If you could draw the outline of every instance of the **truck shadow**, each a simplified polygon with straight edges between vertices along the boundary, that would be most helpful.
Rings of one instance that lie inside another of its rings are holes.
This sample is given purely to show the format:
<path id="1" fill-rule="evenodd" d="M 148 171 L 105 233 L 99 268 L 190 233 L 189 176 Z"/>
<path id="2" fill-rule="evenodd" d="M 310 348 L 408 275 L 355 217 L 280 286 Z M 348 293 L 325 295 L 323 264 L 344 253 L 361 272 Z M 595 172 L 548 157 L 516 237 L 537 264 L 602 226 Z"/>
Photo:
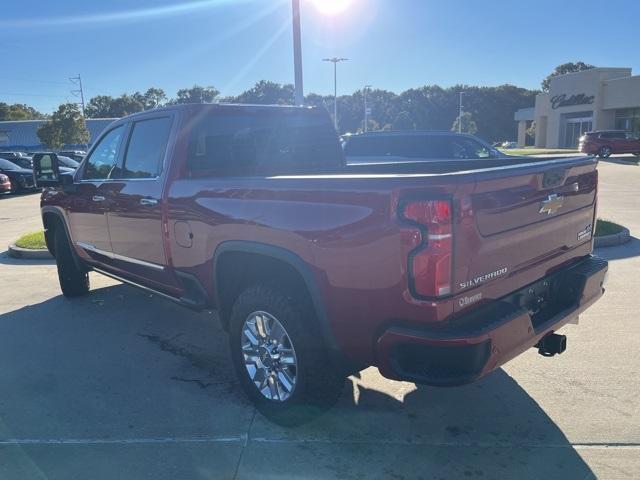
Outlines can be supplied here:
<path id="1" fill-rule="evenodd" d="M 631 236 L 630 241 L 622 245 L 612 247 L 598 248 L 594 250 L 594 254 L 608 261 L 617 260 L 635 257 L 640 255 L 640 239 Z"/>
<path id="2" fill-rule="evenodd" d="M 555 423 L 529 394 L 501 369 L 476 384 L 443 390 L 383 379 L 374 368 L 349 379 L 338 405 L 314 421 L 296 428 L 282 428 L 257 415 L 238 387 L 229 361 L 227 339 L 214 314 L 194 313 L 121 284 L 93 290 L 89 296 L 71 301 L 59 296 L 0 315 L 0 363 L 7 374 L 0 374 L 0 391 L 5 392 L 0 403 L 0 440 L 8 439 L 183 438 L 237 438 L 240 445 L 247 439 L 239 468 L 250 473 L 254 467 L 265 478 L 291 478 L 292 472 L 302 478 L 587 478 L 592 472 Z M 193 455 L 189 469 L 175 477 L 196 478 L 204 459 Z M 259 465 L 251 465 L 259 459 L 289 457 L 287 462 L 261 461 Z M 566 398 L 567 410 L 571 408 L 571 398 Z"/>

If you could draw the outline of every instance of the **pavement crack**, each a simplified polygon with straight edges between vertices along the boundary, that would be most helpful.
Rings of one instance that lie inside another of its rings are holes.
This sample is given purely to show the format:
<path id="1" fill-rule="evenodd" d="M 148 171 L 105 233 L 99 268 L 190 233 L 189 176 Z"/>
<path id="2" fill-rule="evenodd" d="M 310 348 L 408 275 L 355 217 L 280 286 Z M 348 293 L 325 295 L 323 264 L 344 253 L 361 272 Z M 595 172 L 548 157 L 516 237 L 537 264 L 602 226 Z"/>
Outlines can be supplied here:
<path id="1" fill-rule="evenodd" d="M 172 376 L 171 379 L 177 381 L 188 383 L 194 383 L 200 387 L 201 389 L 205 389 L 212 386 L 217 385 L 223 384 L 223 382 L 217 382 L 219 383 L 211 382 L 205 382 L 204 380 L 200 379 L 190 379 L 176 376 Z"/>

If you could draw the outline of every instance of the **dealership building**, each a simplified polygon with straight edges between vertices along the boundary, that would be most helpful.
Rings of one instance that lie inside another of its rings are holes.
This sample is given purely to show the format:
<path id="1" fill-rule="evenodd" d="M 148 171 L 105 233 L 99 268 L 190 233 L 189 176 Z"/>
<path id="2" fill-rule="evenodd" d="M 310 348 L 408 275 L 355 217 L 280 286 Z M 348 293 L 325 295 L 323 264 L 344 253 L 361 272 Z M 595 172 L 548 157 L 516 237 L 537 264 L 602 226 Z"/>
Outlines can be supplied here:
<path id="1" fill-rule="evenodd" d="M 535 146 L 541 148 L 575 148 L 582 133 L 595 130 L 626 130 L 640 135 L 640 75 L 633 76 L 631 68 L 594 68 L 589 70 L 552 77 L 549 90 L 536 96 L 535 107 L 516 111 L 515 119 L 518 123 L 518 144 L 524 147 L 526 138 L 526 128 L 535 120 Z"/>
<path id="2" fill-rule="evenodd" d="M 46 120 L 25 120 L 23 121 L 0 121 L 0 151 L 18 151 L 31 152 L 45 149 L 37 135 L 37 130 Z M 64 148 L 69 149 L 86 149 L 86 147 L 91 145 L 109 124 L 116 120 L 115 118 L 100 118 L 98 119 L 86 119 L 85 123 L 89 134 L 89 140 L 88 145 L 65 145 Z"/>

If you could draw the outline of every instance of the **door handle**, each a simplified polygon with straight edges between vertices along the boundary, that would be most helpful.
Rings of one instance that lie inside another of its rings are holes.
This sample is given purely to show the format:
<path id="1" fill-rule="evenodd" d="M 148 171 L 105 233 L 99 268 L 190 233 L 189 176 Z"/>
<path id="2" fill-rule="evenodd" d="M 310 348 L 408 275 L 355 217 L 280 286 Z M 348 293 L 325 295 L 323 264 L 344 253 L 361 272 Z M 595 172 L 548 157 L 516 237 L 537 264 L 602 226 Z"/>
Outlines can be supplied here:
<path id="1" fill-rule="evenodd" d="M 140 205 L 147 206 L 154 206 L 158 204 L 158 200 L 157 199 L 147 198 L 143 198 L 139 200 Z"/>
<path id="2" fill-rule="evenodd" d="M 93 201 L 96 202 L 102 202 L 106 200 L 107 199 L 103 196 L 98 195 L 94 195 L 92 198 Z"/>

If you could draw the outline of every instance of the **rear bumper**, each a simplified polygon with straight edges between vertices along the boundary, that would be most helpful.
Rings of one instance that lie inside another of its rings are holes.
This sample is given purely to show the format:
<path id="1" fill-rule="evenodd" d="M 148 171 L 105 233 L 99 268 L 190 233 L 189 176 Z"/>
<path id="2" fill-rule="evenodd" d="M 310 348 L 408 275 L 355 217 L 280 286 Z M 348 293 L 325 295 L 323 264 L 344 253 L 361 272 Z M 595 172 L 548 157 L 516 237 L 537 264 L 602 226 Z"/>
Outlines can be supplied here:
<path id="1" fill-rule="evenodd" d="M 536 344 L 543 337 L 574 319 L 603 295 L 605 275 L 608 269 L 608 263 L 598 257 L 590 256 L 569 267 L 560 270 L 502 298 L 483 305 L 469 313 L 454 319 L 441 328 L 421 329 L 405 326 L 398 322 L 383 332 L 376 344 L 377 365 L 384 376 L 394 379 L 405 380 L 428 385 L 449 386 L 465 384 L 479 379 Z"/>

